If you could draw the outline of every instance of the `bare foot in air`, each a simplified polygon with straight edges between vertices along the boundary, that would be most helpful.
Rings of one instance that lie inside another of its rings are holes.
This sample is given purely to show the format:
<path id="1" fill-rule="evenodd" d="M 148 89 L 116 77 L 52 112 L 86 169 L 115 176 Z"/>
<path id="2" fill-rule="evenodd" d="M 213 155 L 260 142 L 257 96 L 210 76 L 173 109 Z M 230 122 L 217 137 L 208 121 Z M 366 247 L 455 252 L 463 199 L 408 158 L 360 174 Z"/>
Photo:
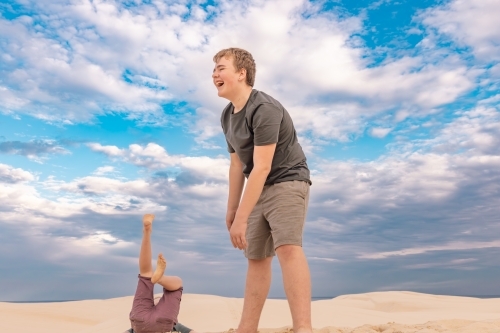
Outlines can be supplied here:
<path id="1" fill-rule="evenodd" d="M 164 274 L 166 267 L 167 264 L 165 259 L 161 253 L 158 256 L 156 269 L 151 279 L 151 282 L 154 283 L 158 282 L 160 279 Z"/>
<path id="2" fill-rule="evenodd" d="M 143 217 L 143 223 L 144 231 L 149 232 L 151 231 L 152 227 L 152 223 L 155 217 L 154 214 L 145 214 Z"/>

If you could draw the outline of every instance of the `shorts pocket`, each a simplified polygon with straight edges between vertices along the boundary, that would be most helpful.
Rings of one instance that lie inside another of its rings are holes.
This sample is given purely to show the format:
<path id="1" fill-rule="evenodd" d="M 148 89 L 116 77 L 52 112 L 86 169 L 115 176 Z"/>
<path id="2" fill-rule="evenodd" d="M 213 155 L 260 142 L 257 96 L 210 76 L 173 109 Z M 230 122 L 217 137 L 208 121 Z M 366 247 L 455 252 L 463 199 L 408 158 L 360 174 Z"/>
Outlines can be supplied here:
<path id="1" fill-rule="evenodd" d="M 303 181 L 302 184 L 303 182 L 303 187 L 304 191 L 303 194 L 304 192 L 304 197 L 307 196 L 310 186 L 308 182 Z"/>
<path id="2" fill-rule="evenodd" d="M 305 199 L 308 191 L 308 183 L 307 183 L 303 181 L 294 181 L 295 185 L 295 189 L 296 191 L 302 199 Z"/>

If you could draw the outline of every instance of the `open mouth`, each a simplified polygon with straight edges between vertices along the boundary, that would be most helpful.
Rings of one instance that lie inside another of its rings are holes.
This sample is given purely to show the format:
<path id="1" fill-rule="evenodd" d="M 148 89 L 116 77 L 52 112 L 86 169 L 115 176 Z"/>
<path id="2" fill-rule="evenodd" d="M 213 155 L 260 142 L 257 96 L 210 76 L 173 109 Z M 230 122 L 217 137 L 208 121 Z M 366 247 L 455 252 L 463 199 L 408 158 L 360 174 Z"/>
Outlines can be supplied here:
<path id="1" fill-rule="evenodd" d="M 224 85 L 224 82 L 222 81 L 217 81 L 219 82 L 215 82 L 216 87 L 220 87 Z"/>

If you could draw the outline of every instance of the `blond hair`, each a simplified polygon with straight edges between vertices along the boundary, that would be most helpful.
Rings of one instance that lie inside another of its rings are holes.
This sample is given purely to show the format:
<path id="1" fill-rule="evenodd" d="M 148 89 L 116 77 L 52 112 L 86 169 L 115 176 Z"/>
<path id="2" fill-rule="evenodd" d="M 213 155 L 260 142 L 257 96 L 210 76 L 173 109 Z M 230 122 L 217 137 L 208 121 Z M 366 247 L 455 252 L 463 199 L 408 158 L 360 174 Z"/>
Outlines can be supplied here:
<path id="1" fill-rule="evenodd" d="M 228 48 L 220 51 L 213 57 L 213 61 L 216 63 L 223 57 L 227 58 L 232 57 L 234 65 L 237 71 L 238 71 L 244 68 L 246 71 L 246 82 L 249 86 L 253 87 L 254 86 L 256 70 L 256 65 L 254 60 L 251 54 L 247 51 L 243 49 L 237 48 Z"/>

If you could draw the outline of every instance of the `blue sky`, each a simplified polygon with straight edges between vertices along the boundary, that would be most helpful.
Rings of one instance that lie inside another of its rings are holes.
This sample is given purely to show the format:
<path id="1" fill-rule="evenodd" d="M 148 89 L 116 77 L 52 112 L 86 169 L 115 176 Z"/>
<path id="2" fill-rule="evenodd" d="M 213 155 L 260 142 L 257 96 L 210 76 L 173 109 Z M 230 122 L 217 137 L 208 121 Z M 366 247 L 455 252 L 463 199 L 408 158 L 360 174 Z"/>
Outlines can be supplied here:
<path id="1" fill-rule="evenodd" d="M 302 0 L 238 1 L 98 1 L 26 0 L 0 2 L 0 257 L 1 281 L 0 300 L 22 301 L 103 298 L 132 295 L 135 285 L 142 213 L 156 213 L 153 251 L 166 254 L 170 272 L 184 278 L 186 292 L 242 297 L 246 263 L 242 253 L 232 248 L 224 224 L 227 184 L 228 157 L 220 127 L 219 114 L 228 101 L 219 99 L 211 82 L 212 56 L 222 48 L 236 46 L 250 50 L 257 61 L 256 88 L 278 98 L 292 116 L 312 172 L 311 199 L 303 246 L 310 261 L 314 297 L 373 291 L 401 290 L 460 295 L 500 295 L 500 254 L 500 34 L 500 4 L 495 0 L 403 1 L 306 1 Z M 283 297 L 279 268 L 276 262 L 270 297 Z"/>

